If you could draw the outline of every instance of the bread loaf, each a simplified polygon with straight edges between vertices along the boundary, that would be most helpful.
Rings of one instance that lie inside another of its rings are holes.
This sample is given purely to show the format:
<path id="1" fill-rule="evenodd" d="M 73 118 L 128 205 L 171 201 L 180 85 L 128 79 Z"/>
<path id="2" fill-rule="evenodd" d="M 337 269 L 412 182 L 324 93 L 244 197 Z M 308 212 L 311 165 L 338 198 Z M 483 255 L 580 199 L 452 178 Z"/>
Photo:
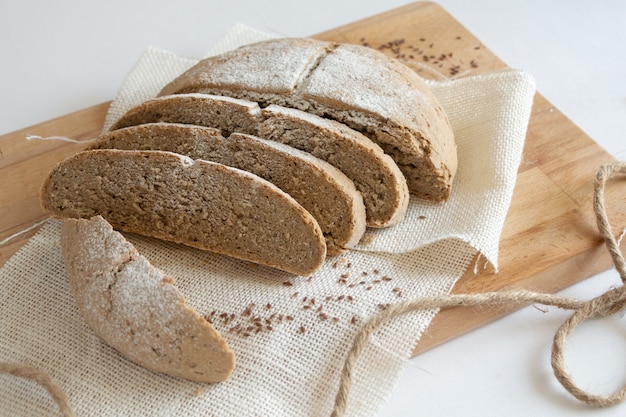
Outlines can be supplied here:
<path id="1" fill-rule="evenodd" d="M 247 45 L 221 55 L 204 59 L 163 88 L 159 96 L 195 92 L 243 98 L 260 103 L 261 107 L 276 104 L 296 108 L 342 122 L 368 136 L 392 156 L 405 176 L 411 193 L 433 201 L 442 201 L 448 199 L 457 166 L 456 148 L 452 129 L 444 111 L 424 81 L 410 69 L 398 61 L 368 47 L 295 38 L 282 38 Z"/>
<path id="2" fill-rule="evenodd" d="M 128 110 L 112 127 L 111 131 L 125 127 L 157 122 L 181 123 L 219 128 L 226 137 L 232 132 L 248 133 L 288 145 L 306 152 L 333 165 L 351 179 L 363 197 L 366 210 L 367 226 L 380 228 L 395 225 L 404 217 L 408 203 L 408 190 L 404 177 L 395 163 L 382 149 L 365 136 L 341 123 L 294 109 L 273 105 L 261 110 L 257 103 L 226 97 L 192 93 L 167 96 L 149 100 Z"/>
<path id="3" fill-rule="evenodd" d="M 356 245 L 365 232 L 365 209 L 361 196 L 350 179 L 333 166 L 306 153 L 282 144 L 261 139 L 254 136 L 234 133 L 225 139 L 218 129 L 190 125 L 169 123 L 148 123 L 112 131 L 102 136 L 91 148 L 96 149 L 153 150 L 170 151 L 188 156 L 194 159 L 207 160 L 248 171 L 273 183 L 292 197 L 315 218 L 320 226 L 326 240 L 327 254 L 336 255 Z"/>
<path id="4" fill-rule="evenodd" d="M 228 379 L 234 367 L 235 357 L 224 340 L 204 318 L 186 305 L 184 298 L 172 284 L 174 280 L 155 268 L 128 242 L 100 216 L 89 219 L 69 219 L 64 222 L 61 233 L 61 246 L 70 283 L 76 304 L 89 327 L 108 344 L 130 360 L 151 370 L 197 382 L 219 382 Z"/>
<path id="5" fill-rule="evenodd" d="M 273 267 L 298 275 L 309 276 L 320 268 L 326 256 L 326 247 L 322 233 L 316 220 L 290 196 L 274 185 L 250 173 L 216 163 L 188 158 L 171 152 L 157 151 L 89 150 L 70 156 L 54 168 L 42 187 L 41 206 L 57 218 L 88 218 L 101 214 L 114 228 L 176 242 Z"/>

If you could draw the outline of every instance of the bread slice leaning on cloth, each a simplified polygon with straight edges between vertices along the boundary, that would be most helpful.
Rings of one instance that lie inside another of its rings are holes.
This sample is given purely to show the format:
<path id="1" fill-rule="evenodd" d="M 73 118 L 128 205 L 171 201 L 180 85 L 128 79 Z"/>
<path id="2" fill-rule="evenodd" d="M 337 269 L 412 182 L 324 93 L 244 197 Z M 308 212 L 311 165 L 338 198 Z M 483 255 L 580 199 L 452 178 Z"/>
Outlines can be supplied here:
<path id="1" fill-rule="evenodd" d="M 111 131 L 101 136 L 90 149 L 157 150 L 174 152 L 196 159 L 207 160 L 248 171 L 273 183 L 300 203 L 318 222 L 326 239 L 327 255 L 337 255 L 357 244 L 365 232 L 365 210 L 362 197 L 351 180 L 340 171 L 331 165 L 306 153 L 282 144 L 261 139 L 255 136 L 235 133 L 225 138 L 218 129 L 191 125 L 168 123 L 149 123 Z"/>
<path id="2" fill-rule="evenodd" d="M 379 228 L 392 226 L 398 223 L 405 215 L 409 199 L 408 190 L 405 178 L 391 157 L 367 137 L 341 123 L 295 109 L 272 105 L 262 110 L 258 104 L 250 101 L 221 96 L 193 93 L 166 96 L 148 100 L 130 109 L 117 120 L 110 131 L 127 127 L 157 122 L 178 123 L 219 128 L 225 137 L 234 132 L 247 133 L 285 144 L 308 153 L 333 165 L 351 179 L 363 197 L 367 218 L 367 226 Z"/>
<path id="3" fill-rule="evenodd" d="M 117 232 L 102 217 L 98 216 L 91 219 L 69 219 L 64 221 L 61 232 L 61 247 L 74 299 L 85 321 L 98 336 L 128 359 L 151 370 L 197 382 L 210 383 L 228 380 L 235 365 L 235 356 L 221 336 L 206 319 L 186 305 L 184 297 L 173 285 L 174 280 L 152 266 L 121 234 Z"/>
<path id="4" fill-rule="evenodd" d="M 161 90 L 160 96 L 184 93 L 205 93 L 246 99 L 257 102 L 263 107 L 273 104 L 296 108 L 342 122 L 368 136 L 383 148 L 396 162 L 406 178 L 410 192 L 416 196 L 434 201 L 445 201 L 449 196 L 457 165 L 456 147 L 453 132 L 445 112 L 424 81 L 413 71 L 402 63 L 368 47 L 327 42 L 303 38 L 280 38 L 247 45 L 220 55 L 204 59 L 172 81 Z"/>
<path id="5" fill-rule="evenodd" d="M 248 172 L 207 161 L 193 159 L 175 153 L 160 151 L 90 150 L 70 156 L 55 167 L 44 183 L 41 193 L 41 205 L 55 218 L 89 218 L 99 214 L 117 229 L 180 243 L 265 265 L 298 275 L 309 276 L 322 267 L 326 254 L 326 246 L 322 232 L 316 220 L 290 196 L 274 185 Z"/>

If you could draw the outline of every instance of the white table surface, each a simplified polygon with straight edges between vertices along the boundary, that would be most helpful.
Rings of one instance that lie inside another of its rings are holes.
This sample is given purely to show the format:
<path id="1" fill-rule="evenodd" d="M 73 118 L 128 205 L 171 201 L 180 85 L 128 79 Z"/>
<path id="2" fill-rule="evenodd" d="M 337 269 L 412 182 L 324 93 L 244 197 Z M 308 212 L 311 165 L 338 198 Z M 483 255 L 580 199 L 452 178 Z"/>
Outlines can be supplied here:
<path id="1" fill-rule="evenodd" d="M 400 0 L 319 0 L 306 2 L 291 0 L 196 0 L 160 1 L 0 0 L 0 135 L 33 124 L 112 99 L 122 79 L 146 47 L 153 45 L 192 57 L 203 55 L 237 21 L 258 29 L 289 36 L 308 36 L 408 3 Z M 621 0 L 441 0 L 440 4 L 510 66 L 526 70 L 536 77 L 539 91 L 616 158 L 626 159 L 626 4 Z M 379 416 L 553 416 L 564 415 L 623 416 L 626 412 L 626 404 L 599 411 L 584 407 L 567 395 L 550 373 L 549 356 L 552 334 L 568 314 L 552 309 L 543 312 L 531 306 L 408 361 L 389 399 L 379 411 Z M 567 355 L 568 366 L 581 386 L 603 394 L 626 384 L 626 325 L 617 317 L 583 326 L 573 335 Z M 599 274 L 563 292 L 585 300 L 621 283 L 615 270 Z"/>

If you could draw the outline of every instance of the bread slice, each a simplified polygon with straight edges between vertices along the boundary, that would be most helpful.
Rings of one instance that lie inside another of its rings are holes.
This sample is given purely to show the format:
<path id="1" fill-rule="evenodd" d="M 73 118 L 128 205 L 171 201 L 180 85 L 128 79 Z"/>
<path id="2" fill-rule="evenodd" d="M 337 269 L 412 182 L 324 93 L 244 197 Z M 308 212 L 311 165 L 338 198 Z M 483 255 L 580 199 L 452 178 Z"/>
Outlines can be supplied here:
<path id="1" fill-rule="evenodd" d="M 190 93 L 167 96 L 149 100 L 132 108 L 117 121 L 111 130 L 123 127 L 158 122 L 184 123 L 219 128 L 226 137 L 232 132 L 250 133 L 297 148 L 329 163 L 337 168 L 353 181 L 363 197 L 366 210 L 367 226 L 380 228 L 397 224 L 405 214 L 409 200 L 406 180 L 393 160 L 377 145 L 365 136 L 341 123 L 294 109 L 273 105 L 261 110 L 257 103 L 220 96 Z"/>
<path id="2" fill-rule="evenodd" d="M 247 99 L 258 102 L 264 107 L 272 103 L 300 109 L 339 121 L 367 135 L 393 157 L 406 178 L 410 192 L 420 197 L 434 201 L 442 201 L 448 199 L 457 166 L 457 158 L 453 132 L 445 112 L 423 80 L 404 64 L 372 49 L 362 46 L 289 38 L 280 38 L 248 45 L 221 55 L 204 59 L 163 88 L 159 96 L 184 93 L 206 93 Z"/>
<path id="3" fill-rule="evenodd" d="M 228 380 L 235 365 L 235 357 L 225 341 L 209 322 L 185 304 L 185 299 L 173 285 L 174 280 L 152 266 L 121 234 L 116 232 L 101 216 L 90 219 L 69 219 L 64 222 L 61 233 L 61 246 L 70 283 L 78 309 L 88 325 L 98 336 L 128 359 L 151 370 L 197 382 L 210 383 Z"/>
<path id="4" fill-rule="evenodd" d="M 223 131 L 225 135 L 234 132 L 245 133 L 254 135 L 258 133 L 258 127 L 262 120 L 261 110 L 257 103 L 223 96 L 213 96 L 192 93 L 152 99 L 138 105 L 129 110 L 112 125 L 109 131 L 147 123 L 163 122 L 180 123 L 203 126 L 217 127 Z"/>
<path id="5" fill-rule="evenodd" d="M 90 150 L 70 156 L 55 167 L 44 183 L 41 194 L 41 206 L 57 218 L 89 218 L 100 214 L 117 229 L 172 241 L 273 267 L 297 275 L 309 276 L 322 267 L 326 254 L 326 247 L 321 229 L 315 219 L 291 197 L 274 185 L 248 172 L 207 161 L 197 160 L 170 152 L 158 151 Z"/>
<path id="6" fill-rule="evenodd" d="M 158 150 L 169 151 L 185 155 L 195 159 L 207 160 L 248 171 L 271 182 L 287 193 L 312 214 L 320 226 L 326 240 L 327 254 L 336 255 L 356 245 L 365 232 L 365 210 L 362 197 L 351 180 L 335 167 L 306 153 L 280 143 L 264 140 L 254 136 L 234 133 L 225 139 L 217 129 L 191 125 L 168 123 L 149 123 L 111 131 L 103 136 L 91 147 L 97 149 Z"/>

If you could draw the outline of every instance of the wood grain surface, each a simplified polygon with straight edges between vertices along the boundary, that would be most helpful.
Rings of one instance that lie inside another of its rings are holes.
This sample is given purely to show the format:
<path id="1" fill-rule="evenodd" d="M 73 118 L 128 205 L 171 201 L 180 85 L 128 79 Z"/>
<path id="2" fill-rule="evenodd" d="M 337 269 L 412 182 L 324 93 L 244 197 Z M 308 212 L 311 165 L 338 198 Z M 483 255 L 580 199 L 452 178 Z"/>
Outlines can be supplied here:
<path id="1" fill-rule="evenodd" d="M 549 292 L 555 292 L 610 267 L 610 259 L 599 238 L 591 206 L 595 172 L 600 165 L 616 161 L 542 96 L 536 94 L 523 157 L 513 198 L 500 243 L 499 269 L 497 273 L 477 259 L 453 289 L 453 293 L 472 293 L 520 288 Z M 434 3 L 418 2 L 313 36 L 319 39 L 368 45 L 403 61 L 425 78 L 438 79 L 475 75 L 507 67 L 501 60 L 443 9 Z M 50 169 L 64 157 L 82 149 L 86 145 L 60 141 L 26 140 L 27 135 L 60 136 L 83 140 L 96 137 L 102 128 L 109 102 L 4 135 L 0 139 L 0 241 L 47 218 L 39 205 L 39 188 Z M 511 310 L 493 308 L 480 310 L 457 308 L 440 311 L 415 349 L 416 354 L 497 318 Z M 608 184 L 606 195 L 610 218 L 617 233 L 626 227 L 626 180 L 617 180 Z M 4 264 L 38 229 L 34 229 L 15 237 L 0 247 L 0 265 Z"/>

